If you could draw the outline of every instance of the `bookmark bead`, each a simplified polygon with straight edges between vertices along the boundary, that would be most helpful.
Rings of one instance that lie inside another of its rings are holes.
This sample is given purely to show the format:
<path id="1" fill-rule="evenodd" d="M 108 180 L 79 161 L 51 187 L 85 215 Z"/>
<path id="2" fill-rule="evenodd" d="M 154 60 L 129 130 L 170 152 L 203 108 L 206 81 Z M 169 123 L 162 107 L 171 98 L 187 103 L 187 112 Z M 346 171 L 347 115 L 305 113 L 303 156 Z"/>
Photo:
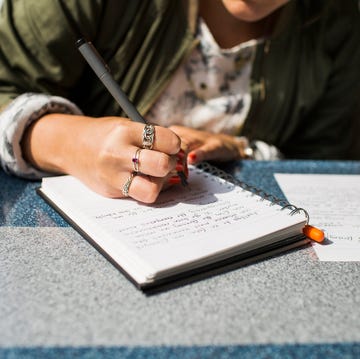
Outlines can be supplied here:
<path id="1" fill-rule="evenodd" d="M 303 229 L 303 231 L 304 235 L 312 240 L 313 240 L 320 243 L 324 241 L 325 235 L 323 231 L 313 226 L 309 225 L 305 225 Z"/>

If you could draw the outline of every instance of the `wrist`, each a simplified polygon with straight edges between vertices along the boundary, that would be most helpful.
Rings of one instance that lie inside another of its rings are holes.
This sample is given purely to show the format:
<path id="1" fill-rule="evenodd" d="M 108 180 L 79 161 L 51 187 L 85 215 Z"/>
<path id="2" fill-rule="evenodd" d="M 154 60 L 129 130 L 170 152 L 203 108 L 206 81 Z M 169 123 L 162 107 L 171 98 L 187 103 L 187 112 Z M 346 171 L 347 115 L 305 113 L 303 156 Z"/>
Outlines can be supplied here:
<path id="1" fill-rule="evenodd" d="M 62 173 L 63 169 L 58 154 L 59 142 L 61 137 L 61 132 L 56 131 L 56 122 L 50 117 L 58 115 L 45 115 L 35 121 L 27 128 L 22 137 L 21 146 L 22 151 L 25 161 L 35 168 L 39 170 L 51 173 Z"/>
<path id="2" fill-rule="evenodd" d="M 236 140 L 240 141 L 243 147 L 240 151 L 241 158 L 245 159 L 256 160 L 279 160 L 283 158 L 283 155 L 279 149 L 275 146 L 259 140 L 255 140 L 249 141 L 247 137 L 243 136 L 238 136 Z"/>
<path id="3" fill-rule="evenodd" d="M 254 159 L 254 148 L 252 147 L 250 142 L 247 137 L 243 136 L 236 136 L 235 138 L 239 146 L 239 155 L 241 159 Z"/>
<path id="4" fill-rule="evenodd" d="M 70 115 L 66 114 L 59 114 L 47 114 L 32 123 L 24 133 L 21 144 L 24 158 L 29 164 L 38 169 L 50 173 L 72 173 L 71 169 L 76 166 L 77 157 L 79 152 L 78 148 L 80 144 L 79 134 L 81 133 L 82 121 L 83 116 Z"/>
<path id="5" fill-rule="evenodd" d="M 47 114 L 54 113 L 81 114 L 80 110 L 76 105 L 65 99 L 60 97 L 41 94 L 24 93 L 13 100 L 0 114 L 0 161 L 1 165 L 6 172 L 26 178 L 37 179 L 50 174 L 48 171 L 39 171 L 42 167 L 38 165 L 33 166 L 32 164 L 36 158 L 32 158 L 31 150 L 32 144 L 31 125 Z M 40 149 L 41 147 L 41 142 L 47 140 L 44 138 L 40 138 Z M 45 146 L 42 151 L 46 151 Z"/>

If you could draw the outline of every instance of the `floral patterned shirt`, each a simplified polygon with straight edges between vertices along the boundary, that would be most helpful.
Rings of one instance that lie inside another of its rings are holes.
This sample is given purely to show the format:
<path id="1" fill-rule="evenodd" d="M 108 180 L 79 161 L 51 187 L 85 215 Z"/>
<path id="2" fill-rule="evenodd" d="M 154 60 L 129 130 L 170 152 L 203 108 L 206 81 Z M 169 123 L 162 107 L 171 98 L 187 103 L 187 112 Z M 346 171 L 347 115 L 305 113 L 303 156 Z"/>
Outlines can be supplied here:
<path id="1" fill-rule="evenodd" d="M 198 22 L 197 37 L 199 43 L 190 56 L 176 72 L 168 86 L 155 104 L 145 116 L 148 121 L 160 125 L 167 126 L 176 124 L 217 133 L 237 134 L 244 122 L 249 110 L 251 102 L 250 87 L 250 77 L 257 44 L 257 40 L 251 40 L 229 49 L 220 48 L 204 21 L 200 18 Z"/>

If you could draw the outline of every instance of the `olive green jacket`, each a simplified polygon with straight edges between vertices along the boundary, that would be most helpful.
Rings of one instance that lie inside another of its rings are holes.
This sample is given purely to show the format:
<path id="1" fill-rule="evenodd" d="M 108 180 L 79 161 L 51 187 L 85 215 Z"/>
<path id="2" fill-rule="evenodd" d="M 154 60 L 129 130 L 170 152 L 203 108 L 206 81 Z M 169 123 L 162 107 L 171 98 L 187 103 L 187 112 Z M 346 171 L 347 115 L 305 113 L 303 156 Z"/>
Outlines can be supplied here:
<path id="1" fill-rule="evenodd" d="M 74 44 L 81 35 L 92 41 L 112 70 L 114 77 L 144 116 L 170 80 L 173 73 L 196 45 L 194 34 L 197 14 L 196 1 L 170 0 L 4 0 L 0 18 L 0 108 L 22 93 L 29 92 L 53 94 L 67 98 L 77 104 L 85 114 L 93 116 L 118 115 L 123 113 L 82 58 Z M 241 134 L 253 139 L 261 140 L 276 145 L 288 158 L 344 158 L 347 154 L 351 136 L 351 121 L 354 115 L 354 107 L 359 100 L 360 68 L 360 19 L 357 0 L 292 0 L 283 8 L 273 35 L 258 47 L 251 80 L 252 105 Z"/>

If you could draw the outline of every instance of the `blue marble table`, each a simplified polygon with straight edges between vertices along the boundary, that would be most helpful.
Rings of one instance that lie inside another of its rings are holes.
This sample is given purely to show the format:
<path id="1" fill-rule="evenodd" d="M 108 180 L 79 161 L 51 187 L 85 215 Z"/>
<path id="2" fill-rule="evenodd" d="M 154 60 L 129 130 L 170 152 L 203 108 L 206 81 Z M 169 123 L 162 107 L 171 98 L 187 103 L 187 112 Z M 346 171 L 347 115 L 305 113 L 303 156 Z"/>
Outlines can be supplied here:
<path id="1" fill-rule="evenodd" d="M 37 195 L 35 191 L 39 184 L 8 176 L 0 171 L 0 358 L 247 358 L 360 358 L 360 262 L 319 262 L 311 246 L 149 297 L 137 290 L 132 284 Z M 249 161 L 227 165 L 226 170 L 231 171 L 241 180 L 262 188 L 280 198 L 284 198 L 273 176 L 275 172 L 298 173 L 329 173 L 360 174 L 360 162 L 310 161 L 256 162 Z"/>

